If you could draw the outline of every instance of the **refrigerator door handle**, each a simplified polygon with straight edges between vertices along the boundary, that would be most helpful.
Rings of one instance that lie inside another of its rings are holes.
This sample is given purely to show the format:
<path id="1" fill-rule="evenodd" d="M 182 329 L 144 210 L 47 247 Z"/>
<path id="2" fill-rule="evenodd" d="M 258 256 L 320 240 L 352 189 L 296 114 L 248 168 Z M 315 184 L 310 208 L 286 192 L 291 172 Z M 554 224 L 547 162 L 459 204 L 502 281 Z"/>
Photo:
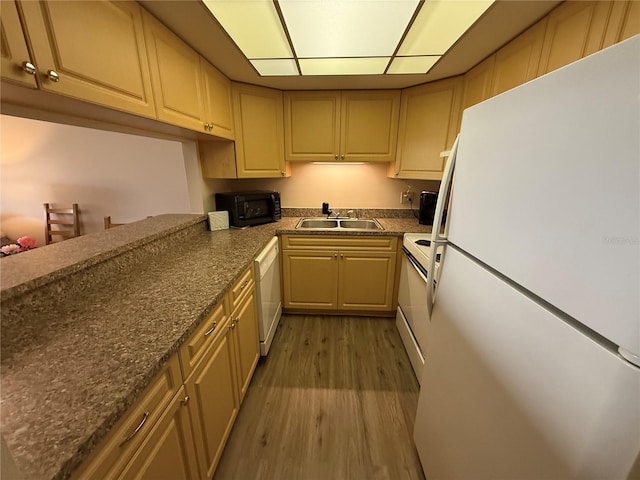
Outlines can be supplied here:
<path id="1" fill-rule="evenodd" d="M 430 261 L 427 271 L 431 272 L 432 278 L 435 278 L 436 251 L 438 246 L 448 243 L 446 234 L 440 234 L 445 204 L 451 183 L 455 164 L 459 140 L 459 133 L 448 156 L 444 170 L 436 205 L 433 224 L 430 251 Z M 433 309 L 435 282 L 427 282 L 427 307 L 430 320 Z"/>

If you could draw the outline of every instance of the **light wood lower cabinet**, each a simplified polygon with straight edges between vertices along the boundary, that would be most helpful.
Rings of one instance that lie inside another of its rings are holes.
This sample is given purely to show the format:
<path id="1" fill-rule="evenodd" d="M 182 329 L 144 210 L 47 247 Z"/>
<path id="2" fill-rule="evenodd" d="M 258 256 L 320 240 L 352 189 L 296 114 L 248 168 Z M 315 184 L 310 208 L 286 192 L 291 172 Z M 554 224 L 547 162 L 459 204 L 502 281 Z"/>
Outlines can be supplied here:
<path id="1" fill-rule="evenodd" d="M 197 480 L 201 478 L 195 456 L 194 441 L 189 415 L 185 407 L 188 401 L 183 385 L 135 454 L 119 478 L 123 480 L 155 480 L 165 478 L 175 480 Z"/>
<path id="2" fill-rule="evenodd" d="M 251 266 L 238 279 L 224 298 L 212 309 L 210 314 L 181 346 L 178 354 L 171 357 L 140 398 L 91 456 L 72 476 L 73 480 L 135 479 L 140 480 L 211 480 L 259 359 L 259 344 L 253 270 Z"/>
<path id="3" fill-rule="evenodd" d="M 202 360 L 185 383 L 186 392 L 189 397 L 188 407 L 193 424 L 194 437 L 201 477 L 209 479 L 212 477 L 237 414 L 239 404 L 236 391 L 236 384 L 232 343 L 233 332 L 230 320 L 227 316 L 218 327 L 220 330 L 213 343 L 204 355 Z"/>
<path id="4" fill-rule="evenodd" d="M 393 307 L 396 273 L 397 241 L 396 237 L 341 237 L 283 236 L 282 260 L 283 264 L 284 307 L 291 310 L 304 310 L 382 312 L 391 312 Z"/>

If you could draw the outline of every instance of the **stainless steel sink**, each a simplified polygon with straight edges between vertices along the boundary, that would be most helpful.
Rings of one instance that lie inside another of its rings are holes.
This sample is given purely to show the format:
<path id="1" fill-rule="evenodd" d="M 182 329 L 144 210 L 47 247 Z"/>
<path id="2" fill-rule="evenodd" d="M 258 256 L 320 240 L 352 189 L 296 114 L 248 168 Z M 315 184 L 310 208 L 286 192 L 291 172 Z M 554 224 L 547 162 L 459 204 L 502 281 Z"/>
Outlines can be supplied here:
<path id="1" fill-rule="evenodd" d="M 340 220 L 340 227 L 349 229 L 372 230 L 383 230 L 383 227 L 374 219 L 352 219 L 354 220 L 348 219 L 350 220 Z"/>
<path id="2" fill-rule="evenodd" d="M 375 219 L 330 219 L 322 217 L 324 218 L 304 218 L 299 221 L 295 228 L 298 229 L 339 229 L 358 230 L 385 230 Z"/>
<path id="3" fill-rule="evenodd" d="M 338 228 L 338 221 L 330 219 L 322 218 L 303 218 L 298 224 L 295 228 L 298 229 L 317 229 Z"/>

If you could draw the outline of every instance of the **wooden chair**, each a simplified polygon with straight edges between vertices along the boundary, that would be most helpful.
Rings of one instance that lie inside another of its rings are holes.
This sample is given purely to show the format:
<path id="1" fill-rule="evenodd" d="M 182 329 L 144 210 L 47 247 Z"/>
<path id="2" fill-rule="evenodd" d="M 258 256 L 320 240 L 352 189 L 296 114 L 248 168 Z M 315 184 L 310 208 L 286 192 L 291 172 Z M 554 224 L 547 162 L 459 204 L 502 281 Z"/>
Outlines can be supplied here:
<path id="1" fill-rule="evenodd" d="M 78 204 L 74 204 L 70 207 L 64 208 L 54 208 L 48 203 L 44 203 L 45 217 L 45 241 L 47 245 L 54 243 L 53 238 L 59 236 L 64 240 L 75 237 L 80 236 L 80 225 Z"/>
<path id="2" fill-rule="evenodd" d="M 123 223 L 113 223 L 110 216 L 106 216 L 105 218 L 104 216 L 104 229 L 106 230 L 115 227 L 120 226 L 125 224 Z"/>

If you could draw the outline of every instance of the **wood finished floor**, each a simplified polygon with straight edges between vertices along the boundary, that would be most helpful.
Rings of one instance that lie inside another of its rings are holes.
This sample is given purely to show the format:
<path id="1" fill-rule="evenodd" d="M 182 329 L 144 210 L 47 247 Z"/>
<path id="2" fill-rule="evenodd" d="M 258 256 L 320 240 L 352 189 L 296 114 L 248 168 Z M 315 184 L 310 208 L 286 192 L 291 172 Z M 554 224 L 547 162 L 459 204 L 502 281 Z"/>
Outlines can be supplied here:
<path id="1" fill-rule="evenodd" d="M 378 480 L 425 479 L 411 438 L 418 395 L 418 385 L 395 325 L 395 319 L 360 317 L 283 315 L 268 357 L 259 363 L 213 480 Z"/>

